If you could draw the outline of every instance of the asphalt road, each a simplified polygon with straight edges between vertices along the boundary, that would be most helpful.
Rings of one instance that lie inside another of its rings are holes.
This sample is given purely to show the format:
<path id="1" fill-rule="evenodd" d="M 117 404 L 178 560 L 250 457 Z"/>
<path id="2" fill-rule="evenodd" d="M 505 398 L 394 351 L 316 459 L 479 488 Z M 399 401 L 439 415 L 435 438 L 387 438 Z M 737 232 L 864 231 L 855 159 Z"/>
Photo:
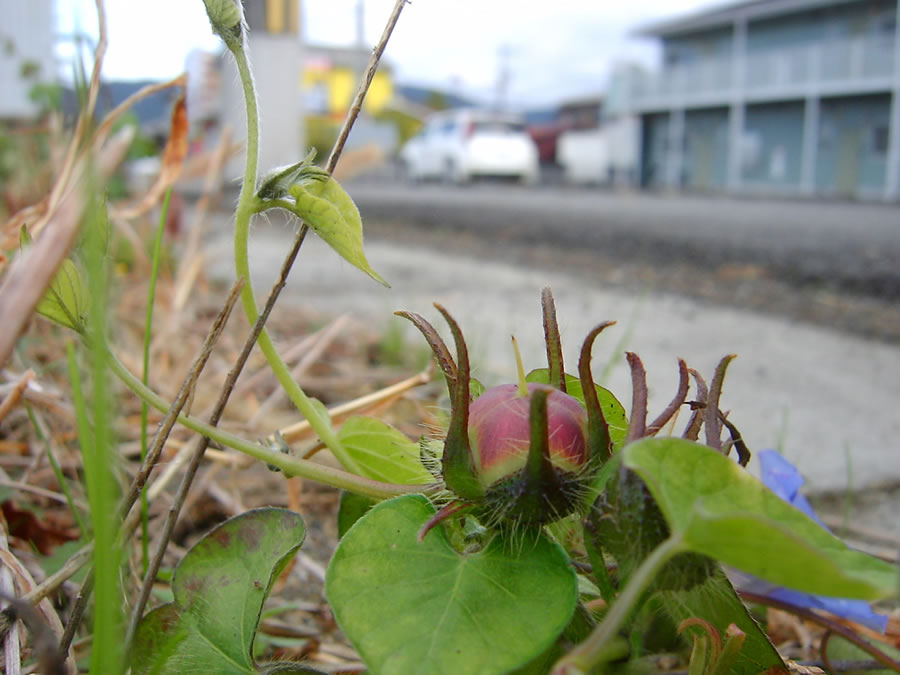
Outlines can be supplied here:
<path id="1" fill-rule="evenodd" d="M 660 265 L 687 264 L 695 268 L 713 269 L 751 265 L 764 276 L 799 287 L 833 290 L 890 301 L 900 299 L 900 209 L 897 205 L 726 198 L 722 197 L 618 193 L 593 189 L 539 186 L 535 188 L 501 184 L 476 184 L 459 188 L 441 185 L 359 181 L 347 185 L 366 222 L 401 222 L 424 229 L 439 229 L 473 234 L 486 242 L 561 248 L 595 255 L 599 260 L 648 263 Z"/>

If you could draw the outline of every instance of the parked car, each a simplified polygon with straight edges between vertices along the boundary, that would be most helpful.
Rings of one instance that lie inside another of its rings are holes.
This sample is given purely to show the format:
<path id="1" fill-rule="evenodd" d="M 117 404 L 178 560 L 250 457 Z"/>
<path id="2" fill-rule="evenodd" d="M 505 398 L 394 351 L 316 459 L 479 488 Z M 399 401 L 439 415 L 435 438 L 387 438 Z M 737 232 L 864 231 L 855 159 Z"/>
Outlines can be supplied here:
<path id="1" fill-rule="evenodd" d="M 629 116 L 621 116 L 603 124 L 603 126 L 593 129 L 566 131 L 559 136 L 557 148 L 557 161 L 562 168 L 565 181 L 574 184 L 624 185 L 632 184 L 636 174 L 639 137 L 639 126 L 636 118 Z"/>
<path id="2" fill-rule="evenodd" d="M 477 177 L 506 177 L 518 179 L 524 183 L 534 183 L 538 180 L 539 168 L 537 148 L 528 133 L 523 119 L 511 114 L 466 109 L 437 113 L 428 119 L 421 133 L 409 140 L 400 151 L 399 159 L 406 176 L 413 180 L 440 179 L 455 183 L 463 183 Z"/>

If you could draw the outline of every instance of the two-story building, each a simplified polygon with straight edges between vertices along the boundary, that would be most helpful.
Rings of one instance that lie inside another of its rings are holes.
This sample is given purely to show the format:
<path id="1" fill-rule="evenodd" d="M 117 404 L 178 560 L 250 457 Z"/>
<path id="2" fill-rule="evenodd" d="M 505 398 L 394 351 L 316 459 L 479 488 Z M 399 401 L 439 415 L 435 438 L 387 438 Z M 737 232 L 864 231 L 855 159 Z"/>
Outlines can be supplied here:
<path id="1" fill-rule="evenodd" d="M 900 200 L 900 34 L 898 0 L 748 0 L 644 27 L 637 34 L 662 40 L 662 70 L 635 83 L 631 105 L 641 121 L 639 183 L 646 186 Z"/>

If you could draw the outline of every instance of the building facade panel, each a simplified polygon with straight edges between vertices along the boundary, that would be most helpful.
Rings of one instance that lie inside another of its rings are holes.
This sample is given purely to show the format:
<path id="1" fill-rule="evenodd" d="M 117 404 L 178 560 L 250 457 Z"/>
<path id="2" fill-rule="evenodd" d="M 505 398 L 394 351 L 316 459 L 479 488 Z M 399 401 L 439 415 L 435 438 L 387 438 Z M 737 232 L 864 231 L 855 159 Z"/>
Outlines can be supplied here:
<path id="1" fill-rule="evenodd" d="M 644 117 L 643 141 L 654 140 L 659 120 L 668 115 L 672 121 L 664 150 L 658 140 L 642 150 L 644 184 L 811 194 L 818 193 L 895 200 L 900 198 L 900 40 L 897 0 L 746 0 L 730 6 L 661 24 L 643 32 L 662 40 L 663 62 L 660 71 L 634 84 L 633 112 Z M 722 124 L 723 109 L 728 107 L 727 124 Z"/>
<path id="2" fill-rule="evenodd" d="M 801 185 L 801 171 L 804 107 L 801 101 L 748 105 L 745 115 L 745 123 L 742 140 L 742 185 L 748 188 L 768 188 L 778 190 L 798 189 Z"/>
<path id="3" fill-rule="evenodd" d="M 685 114 L 684 182 L 687 187 L 702 190 L 723 189 L 727 186 L 729 149 L 728 145 L 729 109 L 723 108 L 692 110 Z"/>
<path id="4" fill-rule="evenodd" d="M 818 191 L 839 196 L 878 196 L 885 188 L 889 134 L 890 97 L 886 95 L 864 97 L 842 97 L 823 100 L 821 106 L 818 146 L 819 165 L 816 178 Z"/>
<path id="5" fill-rule="evenodd" d="M 666 184 L 666 169 L 669 146 L 668 140 L 670 123 L 670 115 L 665 113 L 643 115 L 641 122 L 640 184 L 647 188 L 660 187 Z"/>

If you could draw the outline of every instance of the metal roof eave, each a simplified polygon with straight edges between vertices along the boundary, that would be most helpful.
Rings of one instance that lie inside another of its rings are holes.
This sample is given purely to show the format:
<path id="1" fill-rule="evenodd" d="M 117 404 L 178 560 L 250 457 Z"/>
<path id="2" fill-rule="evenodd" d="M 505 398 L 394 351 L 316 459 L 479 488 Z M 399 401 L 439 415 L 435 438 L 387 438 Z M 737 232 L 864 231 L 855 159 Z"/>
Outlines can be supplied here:
<path id="1" fill-rule="evenodd" d="M 740 0 L 708 9 L 690 13 L 679 17 L 650 23 L 640 26 L 630 33 L 635 37 L 666 37 L 692 33 L 726 26 L 741 18 L 749 20 L 773 17 L 812 9 L 858 1 L 859 0 Z"/>

